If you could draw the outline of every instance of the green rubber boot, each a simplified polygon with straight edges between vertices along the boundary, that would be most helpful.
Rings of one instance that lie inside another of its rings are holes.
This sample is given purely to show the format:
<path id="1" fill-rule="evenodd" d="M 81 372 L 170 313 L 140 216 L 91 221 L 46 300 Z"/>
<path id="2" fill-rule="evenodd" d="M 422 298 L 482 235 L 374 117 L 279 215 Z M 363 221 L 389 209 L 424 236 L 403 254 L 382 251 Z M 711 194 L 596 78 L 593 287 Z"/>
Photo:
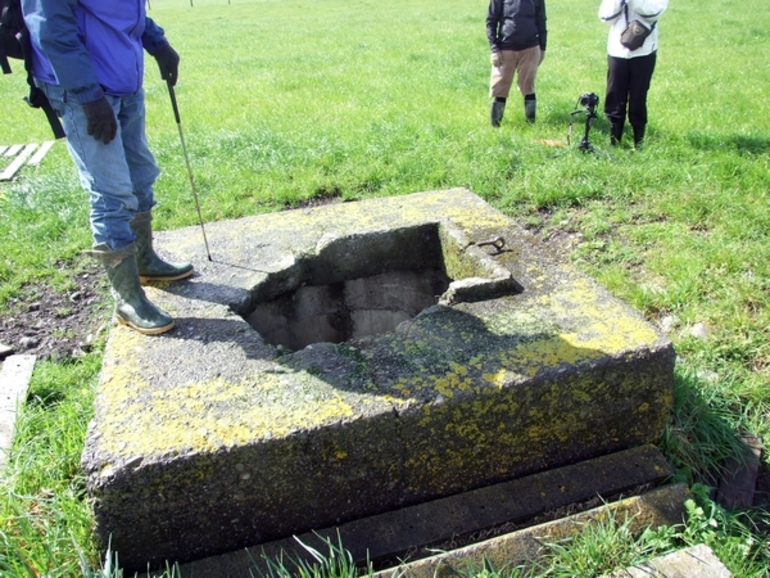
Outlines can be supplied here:
<path id="1" fill-rule="evenodd" d="M 162 260 L 155 252 L 153 248 L 151 220 L 152 216 L 151 211 L 136 213 L 130 225 L 137 238 L 136 243 L 137 250 L 136 259 L 139 275 L 140 283 L 144 284 L 148 281 L 173 281 L 189 277 L 193 272 L 193 265 L 189 263 L 169 263 Z"/>
<path id="2" fill-rule="evenodd" d="M 136 257 L 136 242 L 127 247 L 117 250 L 112 250 L 105 244 L 96 245 L 88 253 L 102 263 L 106 271 L 111 285 L 113 298 L 115 303 L 114 318 L 116 322 L 127 326 L 142 334 L 151 335 L 163 333 L 174 327 L 174 321 L 168 314 L 161 310 L 148 300 L 139 282 Z"/>

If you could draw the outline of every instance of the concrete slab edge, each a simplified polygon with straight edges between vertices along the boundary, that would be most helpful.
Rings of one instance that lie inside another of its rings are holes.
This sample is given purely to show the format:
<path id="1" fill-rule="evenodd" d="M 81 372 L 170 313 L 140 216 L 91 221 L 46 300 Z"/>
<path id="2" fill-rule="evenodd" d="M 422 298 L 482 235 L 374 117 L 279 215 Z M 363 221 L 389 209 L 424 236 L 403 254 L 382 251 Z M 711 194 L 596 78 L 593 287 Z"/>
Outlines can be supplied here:
<path id="1" fill-rule="evenodd" d="M 15 430 L 15 424 L 19 406 L 24 403 L 36 359 L 36 355 L 11 355 L 3 361 L 0 373 L 0 471 L 4 468 L 7 458 L 7 453 L 11 447 Z"/>
<path id="2" fill-rule="evenodd" d="M 455 578 L 468 568 L 482 568 L 486 560 L 496 569 L 510 568 L 533 563 L 541 553 L 543 544 L 556 541 L 577 533 L 587 524 L 611 516 L 627 518 L 634 533 L 641 533 L 645 528 L 682 523 L 684 514 L 684 501 L 689 497 L 689 491 L 683 483 L 659 488 L 642 495 L 621 500 L 561 519 L 524 529 L 460 549 L 442 553 L 431 557 L 375 573 L 373 578 Z"/>

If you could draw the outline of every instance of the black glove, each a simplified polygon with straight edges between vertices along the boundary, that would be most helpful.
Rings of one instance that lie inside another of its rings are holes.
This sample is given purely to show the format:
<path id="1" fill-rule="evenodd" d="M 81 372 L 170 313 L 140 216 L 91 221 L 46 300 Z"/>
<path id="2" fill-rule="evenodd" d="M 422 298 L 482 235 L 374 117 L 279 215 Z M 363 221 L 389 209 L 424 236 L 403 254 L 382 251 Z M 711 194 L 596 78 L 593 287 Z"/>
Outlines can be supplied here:
<path id="1" fill-rule="evenodd" d="M 160 70 L 162 80 L 170 80 L 172 87 L 176 84 L 178 76 L 178 67 L 180 58 L 176 51 L 169 45 L 168 45 L 161 48 L 155 52 L 154 57 L 158 63 Z"/>
<path id="2" fill-rule="evenodd" d="M 97 100 L 82 105 L 87 121 L 87 133 L 95 138 L 95 140 L 101 140 L 105 145 L 112 141 L 115 137 L 117 132 L 117 122 L 113 111 L 105 96 Z"/>

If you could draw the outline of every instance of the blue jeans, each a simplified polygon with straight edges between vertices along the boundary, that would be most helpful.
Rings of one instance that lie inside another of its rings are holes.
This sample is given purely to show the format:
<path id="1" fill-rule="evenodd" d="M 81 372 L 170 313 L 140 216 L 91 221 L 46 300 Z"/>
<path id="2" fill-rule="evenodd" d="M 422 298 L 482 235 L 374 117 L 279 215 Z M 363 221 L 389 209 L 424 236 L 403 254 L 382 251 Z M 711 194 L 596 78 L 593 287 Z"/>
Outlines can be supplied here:
<path id="1" fill-rule="evenodd" d="M 106 243 L 113 250 L 121 249 L 132 243 L 136 238 L 129 224 L 135 213 L 150 211 L 154 205 L 153 185 L 160 172 L 153 156 L 148 147 L 145 131 L 144 91 L 140 89 L 137 93 L 122 97 L 106 96 L 116 116 L 118 127 L 116 138 L 106 145 L 87 134 L 87 122 L 82 105 L 76 102 L 68 102 L 67 92 L 59 86 L 41 83 L 41 88 L 62 120 L 69 152 L 78 170 L 81 184 L 90 195 L 90 223 L 94 244 Z"/>

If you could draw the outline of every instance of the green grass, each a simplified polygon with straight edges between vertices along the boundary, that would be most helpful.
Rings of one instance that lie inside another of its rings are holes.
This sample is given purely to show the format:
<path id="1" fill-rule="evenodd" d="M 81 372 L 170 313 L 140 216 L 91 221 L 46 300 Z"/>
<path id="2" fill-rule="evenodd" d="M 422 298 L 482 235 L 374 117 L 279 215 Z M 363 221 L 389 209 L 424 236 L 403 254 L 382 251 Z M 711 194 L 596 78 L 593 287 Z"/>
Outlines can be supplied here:
<path id="1" fill-rule="evenodd" d="M 549 46 L 537 83 L 538 123 L 527 127 L 517 95 L 513 94 L 501 130 L 488 128 L 488 52 L 484 31 L 485 2 L 450 0 L 300 0 L 294 3 L 247 0 L 152 0 L 150 11 L 182 57 L 177 95 L 183 128 L 205 222 L 279 210 L 328 193 L 352 200 L 464 185 L 544 238 L 569 235 L 573 244 L 560 253 L 655 323 L 673 316 L 671 335 L 678 353 L 675 412 L 659 445 L 689 484 L 704 483 L 736 449 L 735 433 L 742 429 L 770 439 L 768 420 L 770 393 L 770 88 L 770 13 L 738 0 L 674 1 L 660 23 L 660 51 L 649 100 L 650 120 L 645 151 L 608 150 L 608 124 L 600 116 L 589 135 L 599 154 L 583 155 L 574 148 L 582 133 L 582 116 L 577 114 L 570 147 L 554 148 L 538 143 L 539 139 L 565 140 L 578 95 L 592 90 L 604 99 L 606 27 L 596 19 L 597 5 L 570 0 L 548 4 Z M 101 359 L 100 346 L 80 361 L 38 363 L 16 437 L 12 463 L 4 478 L 0 500 L 0 574 L 11 576 L 75 576 L 86 573 L 78 551 L 92 569 L 104 559 L 90 540 L 90 523 L 78 461 Z M 14 183 L 0 185 L 0 309 L 6 309 L 27 285 L 41 283 L 64 289 L 90 243 L 86 200 L 63 144 L 59 142 L 37 169 L 25 168 Z M 758 576 L 770 562 L 764 530 L 767 512 L 722 512 L 701 492 L 688 526 L 655 536 L 655 552 L 703 539 L 713 547 L 736 576 Z M 150 57 L 146 74 L 149 141 L 163 172 L 157 184 L 156 226 L 169 229 L 198 223 L 169 97 Z M 50 139 L 44 116 L 21 103 L 25 80 L 20 73 L 1 79 L 0 100 L 6 109 L 0 145 Z M 573 544 L 554 547 L 550 573 L 598 558 L 598 544 L 647 552 L 644 540 L 624 537 L 619 524 L 590 530 Z M 701 322 L 710 330 L 706 338 L 693 337 L 692 328 Z M 483 568 L 477 574 L 514 572 Z"/>

